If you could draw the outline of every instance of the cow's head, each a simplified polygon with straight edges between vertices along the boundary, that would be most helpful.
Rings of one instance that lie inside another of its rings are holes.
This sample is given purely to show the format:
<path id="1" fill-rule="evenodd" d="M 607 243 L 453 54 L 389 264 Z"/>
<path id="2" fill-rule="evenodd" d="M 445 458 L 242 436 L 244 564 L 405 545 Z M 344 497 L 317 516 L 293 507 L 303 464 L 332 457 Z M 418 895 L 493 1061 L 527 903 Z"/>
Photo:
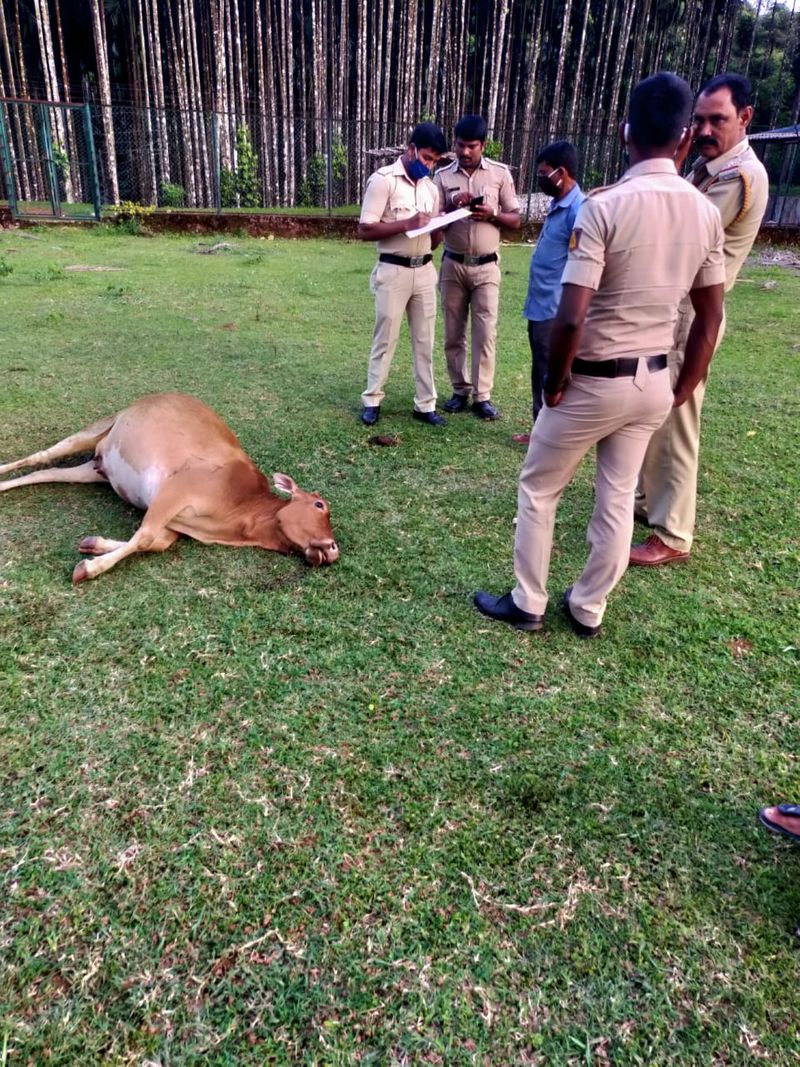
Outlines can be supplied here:
<path id="1" fill-rule="evenodd" d="M 277 523 L 281 534 L 294 550 L 303 554 L 309 565 L 316 566 L 334 563 L 339 558 L 339 550 L 332 532 L 328 505 L 318 494 L 306 492 L 298 488 L 292 478 L 282 473 L 273 473 L 273 487 L 291 498 L 277 513 Z"/>

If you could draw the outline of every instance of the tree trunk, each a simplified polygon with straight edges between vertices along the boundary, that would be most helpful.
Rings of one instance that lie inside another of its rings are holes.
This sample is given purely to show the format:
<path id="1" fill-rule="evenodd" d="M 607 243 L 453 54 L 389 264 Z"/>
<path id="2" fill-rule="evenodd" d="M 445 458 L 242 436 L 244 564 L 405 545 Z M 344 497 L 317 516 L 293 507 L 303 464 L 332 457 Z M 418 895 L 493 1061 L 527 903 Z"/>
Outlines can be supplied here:
<path id="1" fill-rule="evenodd" d="M 0 95 L 9 95 L 14 98 L 19 95 L 16 84 L 14 66 L 5 15 L 2 3 L 0 3 L 0 48 L 5 59 L 8 84 L 8 93 L 2 81 L 2 63 L 0 63 Z M 27 160 L 27 152 L 22 151 L 14 154 L 12 165 L 18 197 L 23 200 L 34 199 L 32 182 Z M 28 105 L 16 104 L 8 108 L 6 113 L 10 115 L 12 121 L 9 124 L 9 137 L 12 142 L 16 139 L 16 144 L 20 150 L 26 142 L 23 133 L 23 126 L 20 116 L 21 109 L 28 110 Z M 0 195 L 5 196 L 5 190 L 0 190 Z"/>
<path id="2" fill-rule="evenodd" d="M 113 121 L 104 19 L 100 0 L 90 0 L 93 32 L 97 65 L 98 86 L 100 95 L 101 117 L 104 139 L 106 170 L 108 185 L 107 193 L 110 203 L 119 204 L 119 189 L 116 159 L 116 150 Z"/>

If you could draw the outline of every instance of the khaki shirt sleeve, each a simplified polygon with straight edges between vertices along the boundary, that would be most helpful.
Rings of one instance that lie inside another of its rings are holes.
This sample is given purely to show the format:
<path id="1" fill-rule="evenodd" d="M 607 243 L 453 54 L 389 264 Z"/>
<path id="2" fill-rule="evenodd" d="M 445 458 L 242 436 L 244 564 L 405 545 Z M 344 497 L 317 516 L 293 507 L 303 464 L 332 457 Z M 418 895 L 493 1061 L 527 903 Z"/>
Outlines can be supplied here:
<path id="1" fill-rule="evenodd" d="M 363 199 L 359 222 L 367 224 L 381 222 L 385 213 L 389 198 L 389 183 L 385 175 L 373 173 L 368 180 Z"/>
<path id="2" fill-rule="evenodd" d="M 433 180 L 437 195 L 437 204 L 434 208 L 434 214 L 445 212 L 445 195 L 443 186 L 437 172 Z"/>
<path id="3" fill-rule="evenodd" d="M 599 286 L 605 266 L 606 258 L 606 226 L 601 207 L 597 200 L 586 199 L 580 207 L 570 241 L 570 249 L 562 277 L 562 284 L 573 284 L 597 290 Z"/>
<path id="4" fill-rule="evenodd" d="M 724 248 L 724 233 L 720 219 L 716 217 L 711 221 L 714 228 L 714 237 L 707 257 L 694 279 L 691 288 L 693 290 L 725 283 L 726 277 L 723 246 Z"/>
<path id="5" fill-rule="evenodd" d="M 745 191 L 743 175 L 739 173 L 736 177 L 716 182 L 709 187 L 704 195 L 713 203 L 718 210 L 722 221 L 722 229 L 727 229 L 737 217 L 744 205 Z"/>
<path id="6" fill-rule="evenodd" d="M 513 178 L 509 170 L 505 170 L 504 178 L 499 191 L 499 205 L 502 212 L 519 212 L 520 208 L 520 204 L 515 189 Z"/>

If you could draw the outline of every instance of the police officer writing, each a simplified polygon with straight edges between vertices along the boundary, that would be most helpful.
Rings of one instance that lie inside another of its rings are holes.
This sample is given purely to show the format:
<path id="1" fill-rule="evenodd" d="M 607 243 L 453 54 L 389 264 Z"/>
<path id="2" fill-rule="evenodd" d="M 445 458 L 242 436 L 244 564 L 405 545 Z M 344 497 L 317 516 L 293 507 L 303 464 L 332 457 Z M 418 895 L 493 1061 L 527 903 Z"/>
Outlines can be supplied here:
<path id="1" fill-rule="evenodd" d="M 757 236 L 768 200 L 768 175 L 749 144 L 745 133 L 752 117 L 750 81 L 738 74 L 719 74 L 703 87 L 694 105 L 691 142 L 700 154 L 687 179 L 718 208 L 724 229 L 725 291 L 730 291 Z M 690 554 L 695 524 L 701 412 L 706 386 L 705 376 L 686 403 L 675 409 L 650 442 L 642 468 L 635 505 L 636 518 L 648 524 L 653 531 L 644 543 L 632 546 L 630 558 L 631 565 L 655 566 L 686 561 Z M 681 307 L 669 361 L 673 380 L 679 375 L 694 310 L 686 300 Z M 723 319 L 714 350 L 721 344 L 726 326 Z M 687 153 L 678 157 L 679 168 Z"/>
<path id="2" fill-rule="evenodd" d="M 505 165 L 488 159 L 483 155 L 487 134 L 487 123 L 481 116 L 467 115 L 460 119 L 455 128 L 455 162 L 436 171 L 435 179 L 445 211 L 471 206 L 471 216 L 448 226 L 445 237 L 445 249 L 440 270 L 440 284 L 445 330 L 445 357 L 454 395 L 443 405 L 446 412 L 455 413 L 467 410 L 472 395 L 472 413 L 483 420 L 496 420 L 500 415 L 491 400 L 495 369 L 496 330 L 500 280 L 499 256 L 500 228 L 516 229 L 520 226 L 519 205 L 510 171 Z M 471 316 L 471 361 L 467 359 L 467 318 Z"/>
<path id="3" fill-rule="evenodd" d="M 659 73 L 637 84 L 631 95 L 628 126 L 621 133 L 627 143 L 631 166 L 617 185 L 591 192 L 580 208 L 563 277 L 563 292 L 551 333 L 544 408 L 536 421 L 520 478 L 514 562 L 517 584 L 509 594 L 497 597 L 479 591 L 473 599 L 480 613 L 523 630 L 541 631 L 548 598 L 546 589 L 557 503 L 584 455 L 597 445 L 595 505 L 586 536 L 591 550 L 582 574 L 563 596 L 563 609 L 575 635 L 585 639 L 599 636 L 609 594 L 627 569 L 636 479 L 650 437 L 673 408 L 685 402 L 705 373 L 722 317 L 724 272 L 721 219 L 713 205 L 677 173 L 673 157 L 688 138 L 693 94 L 685 81 L 671 73 Z M 680 301 L 689 293 L 696 314 L 680 374 L 672 389 L 666 363 Z"/>
<path id="4" fill-rule="evenodd" d="M 383 167 L 371 175 L 364 194 L 358 230 L 359 239 L 377 242 L 378 260 L 371 274 L 370 286 L 375 298 L 376 318 L 367 376 L 367 386 L 362 396 L 361 421 L 369 427 L 377 422 L 386 384 L 404 316 L 408 318 L 413 356 L 413 371 L 415 386 L 413 418 L 431 425 L 442 426 L 446 421 L 435 411 L 436 397 L 433 370 L 433 351 L 436 310 L 436 271 L 433 265 L 431 234 L 408 237 L 406 231 L 425 226 L 439 210 L 439 194 L 430 177 L 431 170 L 447 148 L 442 129 L 426 121 L 415 126 L 406 150 L 394 164 Z"/>

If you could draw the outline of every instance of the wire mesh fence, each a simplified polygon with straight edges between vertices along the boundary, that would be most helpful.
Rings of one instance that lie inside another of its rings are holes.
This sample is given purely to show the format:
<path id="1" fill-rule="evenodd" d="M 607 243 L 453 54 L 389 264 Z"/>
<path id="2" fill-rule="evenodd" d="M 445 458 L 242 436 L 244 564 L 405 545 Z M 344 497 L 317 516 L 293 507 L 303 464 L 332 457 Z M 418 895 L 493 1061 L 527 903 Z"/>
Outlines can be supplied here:
<path id="1" fill-rule="evenodd" d="M 6 99 L 0 101 L 0 177 L 9 199 L 14 195 L 22 213 L 77 215 L 90 213 L 95 196 L 106 208 L 122 203 L 170 208 L 254 211 L 276 209 L 333 213 L 356 209 L 368 178 L 375 169 L 394 160 L 410 138 L 411 121 L 374 122 L 256 112 L 241 114 L 100 104 L 67 105 Z M 549 201 L 535 190 L 535 156 L 544 145 L 561 135 L 558 130 L 510 125 L 494 131 L 486 153 L 510 165 L 525 217 L 541 218 Z M 624 168 L 617 133 L 593 128 L 572 136 L 579 153 L 581 182 L 586 189 L 615 180 Z M 800 155 L 790 146 L 769 146 L 764 159 L 778 191 L 773 198 L 773 219 L 797 211 L 790 194 L 800 179 Z"/>

